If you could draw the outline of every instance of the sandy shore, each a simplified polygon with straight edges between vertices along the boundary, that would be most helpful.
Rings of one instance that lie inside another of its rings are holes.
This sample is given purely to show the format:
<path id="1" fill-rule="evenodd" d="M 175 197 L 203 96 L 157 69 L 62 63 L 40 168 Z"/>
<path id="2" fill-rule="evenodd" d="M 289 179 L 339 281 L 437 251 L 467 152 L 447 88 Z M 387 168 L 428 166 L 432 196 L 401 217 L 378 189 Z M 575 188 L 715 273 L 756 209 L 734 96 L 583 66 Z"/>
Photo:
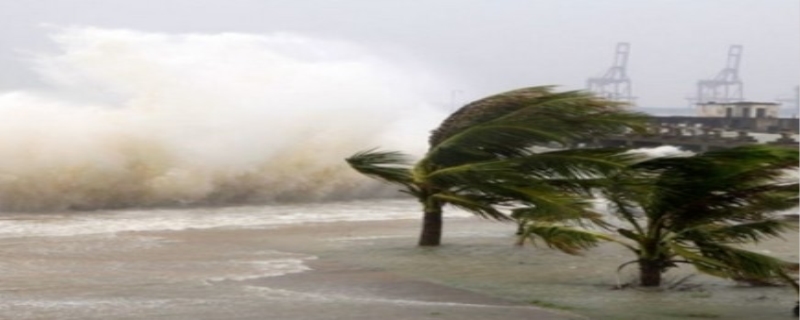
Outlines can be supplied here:
<path id="1" fill-rule="evenodd" d="M 417 260 L 414 256 L 421 252 L 414 244 L 417 221 L 401 221 L 294 224 L 276 227 L 242 226 L 201 229 L 126 231 L 114 233 L 8 237 L 0 238 L 0 319 L 49 319 L 70 320 L 115 319 L 204 320 L 237 319 L 323 320 L 426 319 L 464 320 L 493 319 L 586 319 L 581 316 L 557 310 L 545 310 L 536 306 L 436 281 L 425 272 L 372 265 L 391 261 L 381 258 L 371 259 L 364 246 L 378 245 L 369 251 L 383 252 L 383 240 L 397 241 L 397 247 L 409 250 L 405 257 Z M 61 226 L 67 221 L 58 219 L 32 220 L 41 225 Z M 79 216 L 71 216 L 64 219 L 85 219 Z"/>
<path id="2" fill-rule="evenodd" d="M 453 319 L 507 319 L 519 316 L 532 319 L 683 319 L 704 318 L 744 319 L 786 319 L 797 296 L 789 287 L 752 287 L 699 274 L 690 266 L 668 273 L 665 277 L 665 288 L 654 290 L 633 289 L 613 290 L 617 281 L 616 266 L 633 258 L 631 254 L 614 245 L 601 246 L 581 257 L 569 256 L 544 248 L 513 246 L 513 225 L 475 219 L 454 219 L 446 222 L 444 244 L 438 248 L 419 248 L 415 246 L 419 222 L 410 220 L 375 222 L 336 223 L 293 226 L 274 230 L 275 242 L 268 244 L 294 252 L 299 251 L 317 255 L 319 259 L 308 263 L 315 271 L 258 280 L 257 284 L 327 294 L 344 291 L 357 292 L 362 296 L 423 302 L 512 306 L 490 317 L 470 313 L 453 315 Z M 798 234 L 790 233 L 783 239 L 770 240 L 754 248 L 795 262 L 798 258 Z M 618 280 L 625 282 L 635 278 L 635 268 L 629 268 Z M 396 314 L 391 319 L 419 319 L 422 315 Z M 438 319 L 451 319 L 447 315 L 435 313 Z M 318 244 L 309 245 L 309 236 Z M 546 310 L 528 309 L 537 305 Z"/>
<path id="3" fill-rule="evenodd" d="M 256 285 L 295 292 L 301 292 L 320 297 L 327 297 L 332 300 L 343 297 L 342 301 L 351 307 L 345 319 L 410 319 L 536 319 L 547 320 L 570 319 L 588 319 L 580 315 L 539 308 L 533 306 L 489 296 L 479 293 L 437 284 L 400 275 L 384 270 L 360 267 L 324 259 L 310 264 L 314 271 L 262 279 L 253 281 Z M 307 314 L 302 319 L 329 319 L 324 313 L 316 315 Z"/>
<path id="4" fill-rule="evenodd" d="M 561 319 L 656 320 L 714 318 L 736 320 L 788 319 L 797 297 L 788 287 L 751 287 L 700 275 L 688 267 L 668 273 L 663 290 L 613 289 L 615 283 L 635 278 L 635 267 L 617 276 L 615 267 L 633 257 L 616 245 L 603 245 L 578 258 L 541 247 L 514 247 L 514 225 L 471 218 L 446 219 L 443 245 L 435 248 L 416 247 L 419 220 L 290 224 L 271 227 L 241 225 L 200 229 L 133 231 L 100 234 L 48 235 L 0 238 L 0 319 L 55 319 L 64 320 L 121 319 L 200 320 L 241 319 L 321 320 L 428 319 L 467 320 L 490 319 Z M 798 234 L 791 233 L 783 240 L 767 241 L 754 248 L 789 260 L 798 260 Z M 34 220 L 37 225 L 62 226 L 65 220 Z M 82 222 L 83 216 L 62 218 Z"/>
<path id="5" fill-rule="evenodd" d="M 326 315 L 323 307 L 330 301 L 351 306 L 345 318 L 351 320 L 366 319 L 450 319 L 454 320 L 503 319 L 577 320 L 590 318 L 569 311 L 543 308 L 537 306 L 476 291 L 451 286 L 434 281 L 425 273 L 416 274 L 412 271 L 372 265 L 383 262 L 369 259 L 369 253 L 362 257 L 371 262 L 365 263 L 359 259 L 349 259 L 354 254 L 358 255 L 358 246 L 380 246 L 386 240 L 412 251 L 423 252 L 430 249 L 417 248 L 415 244 L 418 222 L 413 220 L 397 220 L 395 221 L 319 223 L 288 226 L 267 230 L 236 231 L 228 236 L 226 231 L 218 230 L 210 232 L 224 239 L 230 236 L 256 238 L 262 247 L 278 250 L 313 255 L 317 258 L 304 262 L 312 270 L 274 277 L 265 277 L 246 281 L 252 285 L 310 296 L 306 314 L 299 318 L 293 315 L 285 315 L 285 319 L 345 319 L 338 316 Z M 458 219 L 457 226 L 466 227 L 480 221 Z"/>

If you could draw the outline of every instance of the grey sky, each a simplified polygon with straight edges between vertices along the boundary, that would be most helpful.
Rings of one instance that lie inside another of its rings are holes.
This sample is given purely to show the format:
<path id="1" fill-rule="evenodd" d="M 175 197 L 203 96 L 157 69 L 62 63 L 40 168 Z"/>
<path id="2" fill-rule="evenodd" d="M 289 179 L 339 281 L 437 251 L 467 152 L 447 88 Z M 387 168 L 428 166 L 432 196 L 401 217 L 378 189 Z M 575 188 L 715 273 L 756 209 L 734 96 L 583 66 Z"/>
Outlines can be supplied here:
<path id="1" fill-rule="evenodd" d="M 449 80 L 452 87 L 445 91 L 458 90 L 461 99 L 466 100 L 522 86 L 556 84 L 571 88 L 582 88 L 587 78 L 601 74 L 611 65 L 615 43 L 623 41 L 632 43 L 628 69 L 639 105 L 649 107 L 680 107 L 688 105 L 685 98 L 692 93 L 697 80 L 713 77 L 724 66 L 729 44 L 744 45 L 741 75 L 745 85 L 745 97 L 750 100 L 771 101 L 780 96 L 788 96 L 800 81 L 800 1 L 794 0 L 492 0 L 123 0 L 0 0 L 0 89 L 7 90 L 37 85 L 24 52 L 52 50 L 46 37 L 51 31 L 42 24 L 59 26 L 80 25 L 173 33 L 202 33 L 235 32 L 262 34 L 283 31 L 323 38 L 345 39 L 371 47 L 378 52 L 412 58 Z M 444 98 L 452 92 L 442 92 Z"/>

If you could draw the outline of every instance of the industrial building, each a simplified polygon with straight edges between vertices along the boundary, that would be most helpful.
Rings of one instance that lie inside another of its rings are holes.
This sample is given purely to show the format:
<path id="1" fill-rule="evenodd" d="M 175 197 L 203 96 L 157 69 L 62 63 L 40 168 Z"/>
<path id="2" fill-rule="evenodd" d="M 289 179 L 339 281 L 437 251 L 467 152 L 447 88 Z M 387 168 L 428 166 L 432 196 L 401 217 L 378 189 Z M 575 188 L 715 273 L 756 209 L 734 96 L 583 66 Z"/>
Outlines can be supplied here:
<path id="1" fill-rule="evenodd" d="M 779 118 L 780 104 L 769 102 L 752 102 L 748 101 L 726 102 L 716 103 L 718 102 L 710 102 L 697 103 L 696 114 L 697 117 L 751 118 Z"/>

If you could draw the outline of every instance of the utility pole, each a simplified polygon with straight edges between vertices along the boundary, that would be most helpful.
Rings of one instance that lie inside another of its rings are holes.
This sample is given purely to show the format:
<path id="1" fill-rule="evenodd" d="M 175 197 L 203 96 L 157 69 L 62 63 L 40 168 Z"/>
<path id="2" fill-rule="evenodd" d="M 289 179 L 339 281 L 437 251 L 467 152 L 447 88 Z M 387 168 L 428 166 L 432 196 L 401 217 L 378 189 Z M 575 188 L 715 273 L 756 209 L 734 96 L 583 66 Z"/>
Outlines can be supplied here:
<path id="1" fill-rule="evenodd" d="M 630 44 L 626 42 L 617 43 L 613 64 L 602 76 L 589 78 L 587 81 L 587 90 L 594 93 L 599 96 L 611 100 L 625 102 L 632 104 L 635 98 L 631 95 L 632 91 L 631 81 L 627 74 L 627 65 L 630 49 Z"/>
<path id="2" fill-rule="evenodd" d="M 698 81 L 696 97 L 692 99 L 695 103 L 699 104 L 711 102 L 724 103 L 743 101 L 743 83 L 739 77 L 739 68 L 741 60 L 743 47 L 740 45 L 731 45 L 728 51 L 726 66 L 712 79 Z"/>

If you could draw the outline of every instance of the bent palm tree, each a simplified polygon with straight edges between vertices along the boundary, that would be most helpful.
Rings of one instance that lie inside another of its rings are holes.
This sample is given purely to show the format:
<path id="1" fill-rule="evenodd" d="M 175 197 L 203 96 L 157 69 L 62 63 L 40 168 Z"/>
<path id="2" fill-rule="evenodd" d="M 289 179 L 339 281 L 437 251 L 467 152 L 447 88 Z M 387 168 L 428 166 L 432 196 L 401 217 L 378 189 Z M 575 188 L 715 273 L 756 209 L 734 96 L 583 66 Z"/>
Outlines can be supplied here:
<path id="1" fill-rule="evenodd" d="M 585 92 L 572 91 L 557 93 L 547 86 L 524 88 L 488 97 L 466 105 L 446 119 L 441 126 L 432 132 L 429 149 L 422 159 L 414 163 L 402 153 L 373 150 L 360 152 L 346 159 L 354 169 L 366 175 L 402 186 L 404 191 L 416 197 L 423 207 L 423 226 L 419 241 L 420 246 L 437 246 L 441 242 L 443 205 L 449 204 L 488 218 L 509 219 L 499 208 L 519 202 L 553 210 L 572 210 L 583 205 L 575 196 L 564 192 L 581 190 L 583 178 L 600 174 L 619 168 L 620 163 L 615 151 L 586 149 L 546 151 L 537 150 L 534 146 L 549 146 L 566 147 L 579 141 L 641 127 L 644 117 L 639 114 L 625 111 L 620 104 L 597 98 Z"/>
<path id="2" fill-rule="evenodd" d="M 616 230 L 622 239 L 614 240 L 632 251 L 638 259 L 622 265 L 619 269 L 633 262 L 639 265 L 639 278 L 641 286 L 660 286 L 662 273 L 680 263 L 690 263 L 700 271 L 711 275 L 733 279 L 768 280 L 783 279 L 797 288 L 796 283 L 788 276 L 787 270 L 798 265 L 758 253 L 742 249 L 740 245 L 778 236 L 792 226 L 772 213 L 797 207 L 798 182 L 786 180 L 786 170 L 797 170 L 799 153 L 795 150 L 759 145 L 751 145 L 724 150 L 714 151 L 690 157 L 666 157 L 647 160 L 634 165 L 609 179 L 602 191 L 616 214 L 625 224 Z M 590 242 L 601 240 L 592 233 L 582 233 Z"/>

